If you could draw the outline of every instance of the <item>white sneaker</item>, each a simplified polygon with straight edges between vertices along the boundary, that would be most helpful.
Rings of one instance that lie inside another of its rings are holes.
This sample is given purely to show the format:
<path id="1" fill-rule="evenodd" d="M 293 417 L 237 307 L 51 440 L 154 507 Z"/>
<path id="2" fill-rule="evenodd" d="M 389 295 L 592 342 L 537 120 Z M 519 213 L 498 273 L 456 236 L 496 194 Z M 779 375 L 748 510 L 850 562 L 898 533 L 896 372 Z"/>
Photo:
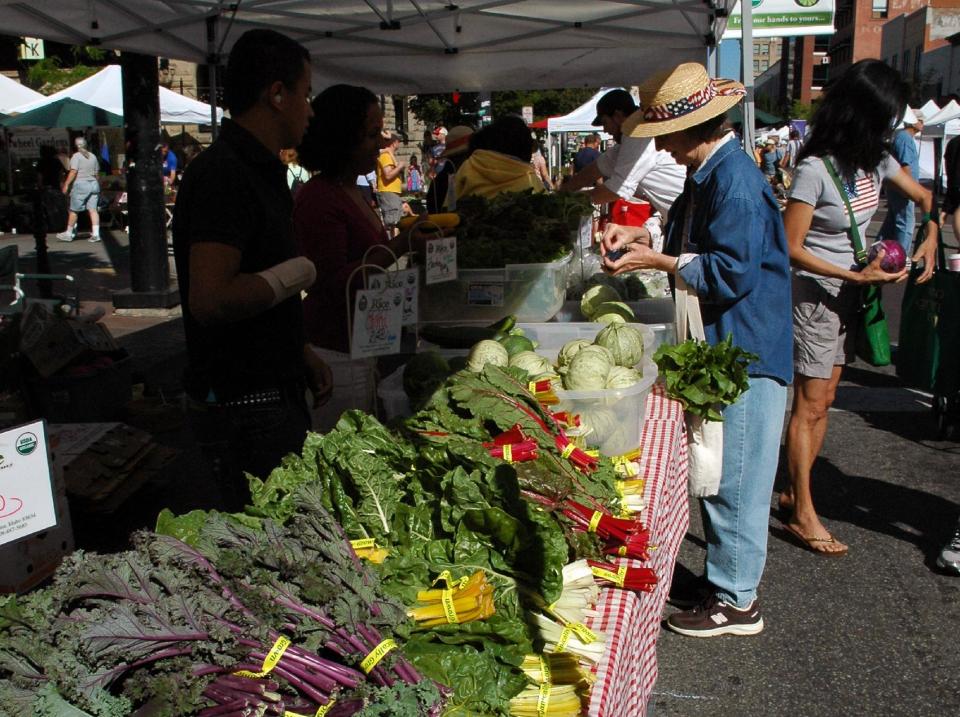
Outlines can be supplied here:
<path id="1" fill-rule="evenodd" d="M 101 242 L 101 237 L 98 235 L 93 235 L 87 240 L 92 243 Z"/>
<path id="2" fill-rule="evenodd" d="M 936 561 L 938 566 L 942 569 L 955 575 L 960 575 L 960 521 L 958 521 L 953 537 L 944 545 Z"/>
<path id="3" fill-rule="evenodd" d="M 63 242 L 69 242 L 74 241 L 75 237 L 74 233 L 70 231 L 65 231 L 56 234 L 57 240 Z"/>

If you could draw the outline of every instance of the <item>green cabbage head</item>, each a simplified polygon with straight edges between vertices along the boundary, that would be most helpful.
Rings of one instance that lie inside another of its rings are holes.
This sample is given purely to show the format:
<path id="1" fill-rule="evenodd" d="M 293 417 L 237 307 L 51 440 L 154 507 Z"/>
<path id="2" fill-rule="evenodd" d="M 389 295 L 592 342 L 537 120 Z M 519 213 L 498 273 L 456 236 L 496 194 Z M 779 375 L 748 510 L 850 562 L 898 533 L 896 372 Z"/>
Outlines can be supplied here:
<path id="1" fill-rule="evenodd" d="M 545 373 L 553 373 L 553 366 L 549 360 L 539 355 L 533 351 L 520 351 L 509 358 L 509 366 L 522 369 L 532 376 L 536 376 Z"/>
<path id="2" fill-rule="evenodd" d="M 508 366 L 509 358 L 507 351 L 502 345 L 495 341 L 485 339 L 474 345 L 470 352 L 467 362 L 467 369 L 478 374 L 483 368 L 486 364 L 492 364 L 500 367 L 504 367 Z"/>
<path id="3" fill-rule="evenodd" d="M 624 367 L 633 367 L 641 361 L 644 351 L 644 343 L 643 334 L 634 327 L 624 323 L 611 323 L 599 332 L 595 339 L 595 344 L 607 348 L 613 355 L 616 365 Z"/>

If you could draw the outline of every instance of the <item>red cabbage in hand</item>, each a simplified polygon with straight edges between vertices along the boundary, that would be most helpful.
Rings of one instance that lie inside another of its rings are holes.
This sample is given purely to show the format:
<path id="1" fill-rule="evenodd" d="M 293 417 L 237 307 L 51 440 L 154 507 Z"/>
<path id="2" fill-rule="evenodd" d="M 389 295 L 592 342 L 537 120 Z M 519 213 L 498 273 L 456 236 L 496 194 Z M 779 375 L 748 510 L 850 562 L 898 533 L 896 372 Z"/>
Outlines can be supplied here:
<path id="1" fill-rule="evenodd" d="M 873 262 L 877 255 L 880 248 L 883 248 L 885 253 L 880 264 L 880 268 L 884 271 L 890 273 L 894 273 L 902 271 L 906 264 L 906 255 L 900 243 L 894 240 L 886 239 L 875 243 L 871 246 L 868 255 L 868 262 Z"/>

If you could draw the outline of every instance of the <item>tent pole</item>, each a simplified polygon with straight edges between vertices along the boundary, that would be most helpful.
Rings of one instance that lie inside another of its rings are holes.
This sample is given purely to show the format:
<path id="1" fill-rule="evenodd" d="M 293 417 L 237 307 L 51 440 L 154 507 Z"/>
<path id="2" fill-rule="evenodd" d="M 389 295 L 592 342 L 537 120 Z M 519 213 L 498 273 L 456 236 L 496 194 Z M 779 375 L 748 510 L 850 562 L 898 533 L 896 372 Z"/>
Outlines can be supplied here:
<path id="1" fill-rule="evenodd" d="M 153 56 L 123 52 L 121 58 L 125 137 L 128 148 L 127 193 L 128 197 L 131 289 L 115 292 L 112 297 L 114 308 L 120 310 L 167 309 L 179 304 L 179 292 L 177 286 L 170 286 L 167 239 L 167 223 L 160 151 L 160 118 L 157 58 Z"/>
<path id="2" fill-rule="evenodd" d="M 754 105 L 753 45 L 752 2 L 740 2 L 742 23 L 741 40 L 741 79 L 746 90 L 746 94 L 743 104 L 743 135 L 744 149 L 749 156 L 753 157 L 755 116 Z"/>
<path id="3" fill-rule="evenodd" d="M 719 49 L 718 45 L 712 45 L 707 47 L 707 67 L 708 75 L 712 78 L 716 78 L 718 75 L 718 59 Z"/>
<path id="4" fill-rule="evenodd" d="M 12 133 L 8 130 L 4 129 L 4 140 L 6 151 L 6 156 L 7 160 L 6 164 L 7 182 L 7 192 L 9 196 L 14 196 L 13 179 L 13 167 L 11 141 Z"/>
<path id="5" fill-rule="evenodd" d="M 208 54 L 207 58 L 208 72 L 208 78 L 210 89 L 211 127 L 212 140 L 216 140 L 218 135 L 217 114 L 217 69 L 219 61 L 219 57 L 216 52 L 216 31 L 218 16 L 214 15 L 207 18 L 206 22 Z"/>

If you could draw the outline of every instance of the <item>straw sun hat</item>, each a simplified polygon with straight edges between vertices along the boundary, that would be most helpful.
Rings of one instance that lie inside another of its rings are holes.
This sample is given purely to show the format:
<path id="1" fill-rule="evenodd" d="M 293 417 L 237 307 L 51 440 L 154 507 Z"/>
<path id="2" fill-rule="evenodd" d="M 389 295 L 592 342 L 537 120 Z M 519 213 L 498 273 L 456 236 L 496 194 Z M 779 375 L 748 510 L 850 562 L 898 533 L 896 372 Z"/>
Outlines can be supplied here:
<path id="1" fill-rule="evenodd" d="M 651 137 L 672 133 L 695 126 L 730 109 L 746 95 L 743 85 L 732 80 L 710 78 L 704 66 L 698 63 L 684 63 L 673 69 L 655 74 L 642 83 L 639 88 L 641 103 L 640 109 L 629 117 L 624 124 L 623 133 L 632 137 Z"/>

